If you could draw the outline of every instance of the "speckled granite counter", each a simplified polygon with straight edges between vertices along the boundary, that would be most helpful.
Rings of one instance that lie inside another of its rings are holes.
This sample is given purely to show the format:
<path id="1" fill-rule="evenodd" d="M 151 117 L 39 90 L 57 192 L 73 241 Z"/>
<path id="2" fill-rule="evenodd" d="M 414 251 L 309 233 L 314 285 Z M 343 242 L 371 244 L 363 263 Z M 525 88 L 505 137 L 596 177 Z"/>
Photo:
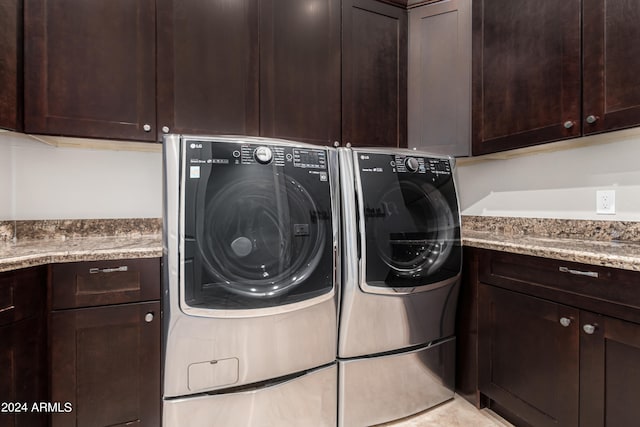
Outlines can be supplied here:
<path id="1" fill-rule="evenodd" d="M 462 229 L 463 245 L 467 246 L 563 260 L 630 270 L 640 271 L 640 223 L 628 222 L 571 220 L 529 218 L 515 218 L 464 216 Z"/>
<path id="2" fill-rule="evenodd" d="M 3 221 L 0 226 L 0 272 L 14 270 L 27 267 L 52 263 L 65 262 L 162 257 L 162 225 L 160 219 L 117 219 L 115 220 L 66 220 L 44 221 Z"/>

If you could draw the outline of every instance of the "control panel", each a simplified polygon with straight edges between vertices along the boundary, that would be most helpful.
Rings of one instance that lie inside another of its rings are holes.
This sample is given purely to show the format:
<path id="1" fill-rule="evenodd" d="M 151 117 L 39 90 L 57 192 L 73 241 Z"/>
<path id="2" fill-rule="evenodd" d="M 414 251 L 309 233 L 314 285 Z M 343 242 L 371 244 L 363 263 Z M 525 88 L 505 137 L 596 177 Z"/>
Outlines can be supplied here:
<path id="1" fill-rule="evenodd" d="M 451 164 L 447 159 L 409 156 L 401 155 L 395 155 L 393 160 L 390 163 L 397 173 L 430 173 L 438 175 L 442 174 L 449 175 L 451 174 Z"/>
<path id="2" fill-rule="evenodd" d="M 319 149 L 246 143 L 216 143 L 209 141 L 188 141 L 188 162 L 192 165 L 201 165 L 205 164 L 218 165 L 272 165 L 282 167 L 291 167 L 315 170 L 327 170 L 327 155 L 325 150 Z M 210 143 L 210 148 L 206 146 Z"/>

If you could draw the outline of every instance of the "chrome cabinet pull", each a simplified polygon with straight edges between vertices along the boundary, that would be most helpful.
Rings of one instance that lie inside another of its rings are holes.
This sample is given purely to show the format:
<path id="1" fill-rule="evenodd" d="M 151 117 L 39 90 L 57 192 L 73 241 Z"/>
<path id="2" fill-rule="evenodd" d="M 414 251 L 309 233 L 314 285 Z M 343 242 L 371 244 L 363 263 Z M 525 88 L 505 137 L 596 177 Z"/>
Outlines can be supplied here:
<path id="1" fill-rule="evenodd" d="M 585 333 L 590 335 L 595 333 L 596 327 L 595 325 L 588 324 L 586 324 L 582 326 Z"/>
<path id="2" fill-rule="evenodd" d="M 574 126 L 574 122 L 572 121 L 565 121 L 563 125 L 565 128 L 566 129 L 570 129 Z"/>
<path id="3" fill-rule="evenodd" d="M 561 317 L 559 321 L 562 326 L 564 327 L 568 327 L 571 323 L 571 319 L 566 317 Z"/>
<path id="4" fill-rule="evenodd" d="M 96 268 L 90 268 L 89 271 L 90 274 L 103 273 L 124 272 L 128 271 L 128 266 L 119 266 L 121 267 L 113 268 L 102 268 L 104 269 Z"/>
<path id="5" fill-rule="evenodd" d="M 588 124 L 592 124 L 596 122 L 598 118 L 596 117 L 598 116 L 590 115 L 586 117 L 586 121 Z"/>
<path id="6" fill-rule="evenodd" d="M 600 273 L 596 272 L 588 271 L 584 271 L 569 269 L 568 267 L 560 266 L 558 271 L 565 273 L 569 273 L 575 275 L 587 276 L 589 277 L 598 278 Z"/>
<path id="7" fill-rule="evenodd" d="M 147 312 L 144 318 L 145 322 L 149 323 L 153 321 L 154 317 L 154 314 L 151 312 Z"/>

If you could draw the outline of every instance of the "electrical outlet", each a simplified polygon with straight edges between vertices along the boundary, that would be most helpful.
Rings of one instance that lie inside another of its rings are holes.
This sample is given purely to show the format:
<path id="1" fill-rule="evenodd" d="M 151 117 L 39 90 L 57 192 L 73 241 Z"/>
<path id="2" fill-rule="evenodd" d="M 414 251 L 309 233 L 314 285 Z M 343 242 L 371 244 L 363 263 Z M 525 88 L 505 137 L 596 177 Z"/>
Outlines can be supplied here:
<path id="1" fill-rule="evenodd" d="M 615 190 L 602 190 L 596 192 L 596 214 L 615 214 Z"/>

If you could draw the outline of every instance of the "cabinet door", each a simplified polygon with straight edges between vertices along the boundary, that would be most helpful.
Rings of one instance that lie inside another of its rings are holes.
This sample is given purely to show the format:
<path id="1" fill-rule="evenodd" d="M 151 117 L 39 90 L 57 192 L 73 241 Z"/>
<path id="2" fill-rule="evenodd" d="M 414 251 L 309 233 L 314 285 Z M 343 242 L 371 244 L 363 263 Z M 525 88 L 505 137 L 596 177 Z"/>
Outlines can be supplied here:
<path id="1" fill-rule="evenodd" d="M 0 327 L 0 388 L 0 402 L 5 404 L 12 403 L 25 403 L 27 408 L 19 407 L 20 412 L 16 412 L 11 408 L 4 408 L 0 413 L 0 425 L 4 427 L 43 427 L 47 425 L 47 414 L 32 410 L 32 405 L 37 402 L 47 401 L 46 364 L 46 341 L 44 316 L 30 318 L 5 326 Z"/>
<path id="2" fill-rule="evenodd" d="M 581 66 L 580 21 L 581 0 L 538 0 L 473 0 L 472 117 L 472 149 L 474 155 L 482 154 L 548 142 L 580 135 Z"/>
<path id="3" fill-rule="evenodd" d="M 405 9 L 372 0 L 343 0 L 343 48 L 342 57 L 343 101 L 342 128 L 343 142 L 358 146 L 374 146 L 407 147 L 407 13 Z"/>
<path id="4" fill-rule="evenodd" d="M 340 0 L 265 0 L 260 2 L 260 132 L 262 136 L 281 138 L 325 145 L 331 145 L 340 138 Z"/>
<path id="5" fill-rule="evenodd" d="M 640 418 L 640 407 L 637 400 L 640 395 L 640 325 L 587 312 L 581 312 L 581 325 L 588 328 L 581 331 L 580 388 L 580 427 L 621 426 L 637 425 Z"/>
<path id="6" fill-rule="evenodd" d="M 584 94 L 583 128 L 586 134 L 640 125 L 640 55 L 640 3 L 636 0 L 584 0 L 583 38 L 584 58 L 583 90 Z"/>
<path id="7" fill-rule="evenodd" d="M 108 426 L 133 424 L 146 427 L 157 427 L 160 423 L 160 302 L 154 302 L 52 312 L 51 317 L 50 343 L 51 349 L 51 398 L 53 402 L 70 402 L 73 411 L 52 414 L 52 426 Z"/>
<path id="8" fill-rule="evenodd" d="M 445 155 L 469 156 L 471 147 L 471 0 L 451 0 L 432 3 L 409 10 L 409 49 L 408 84 L 410 89 L 408 93 L 408 147 Z"/>
<path id="9" fill-rule="evenodd" d="M 479 387 L 481 392 L 510 413 L 529 424 L 537 426 L 578 426 L 579 360 L 579 313 L 577 309 L 495 287 L 481 284 L 479 288 L 479 316 L 478 335 Z"/>
<path id="10" fill-rule="evenodd" d="M 259 53 L 259 20 L 257 0 L 187 0 L 183 1 L 167 0 L 158 0 L 158 113 L 159 127 L 162 132 L 208 134 L 225 134 L 258 135 L 259 129 L 258 67 Z"/>
<path id="11" fill-rule="evenodd" d="M 25 0 L 25 132 L 34 133 L 120 139 L 155 140 L 155 19 L 155 0 Z"/>
<path id="12" fill-rule="evenodd" d="M 0 0 L 0 94 L 0 127 L 12 130 L 21 130 L 22 124 L 22 30 L 22 21 L 23 5 L 22 0 Z"/>

